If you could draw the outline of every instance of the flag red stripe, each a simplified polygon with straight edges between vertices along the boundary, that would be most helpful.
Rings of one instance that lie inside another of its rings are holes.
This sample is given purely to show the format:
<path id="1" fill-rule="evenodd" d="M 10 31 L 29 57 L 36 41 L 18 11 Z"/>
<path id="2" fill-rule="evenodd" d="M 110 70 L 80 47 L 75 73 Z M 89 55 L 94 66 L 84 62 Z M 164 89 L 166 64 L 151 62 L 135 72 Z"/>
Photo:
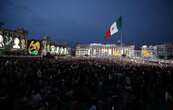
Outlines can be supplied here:
<path id="1" fill-rule="evenodd" d="M 110 38 L 111 36 L 111 32 L 109 31 L 108 30 L 105 34 L 105 38 Z"/>

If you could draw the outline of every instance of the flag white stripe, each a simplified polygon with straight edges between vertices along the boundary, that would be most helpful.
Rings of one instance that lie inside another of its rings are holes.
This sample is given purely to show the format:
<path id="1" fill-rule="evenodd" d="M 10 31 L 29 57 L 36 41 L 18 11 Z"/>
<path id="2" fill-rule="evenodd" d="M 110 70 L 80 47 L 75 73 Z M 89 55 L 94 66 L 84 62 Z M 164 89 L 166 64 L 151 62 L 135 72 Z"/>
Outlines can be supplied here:
<path id="1" fill-rule="evenodd" d="M 118 32 L 119 31 L 117 27 L 117 23 L 115 21 L 111 26 L 110 31 L 111 35 L 112 35 Z"/>

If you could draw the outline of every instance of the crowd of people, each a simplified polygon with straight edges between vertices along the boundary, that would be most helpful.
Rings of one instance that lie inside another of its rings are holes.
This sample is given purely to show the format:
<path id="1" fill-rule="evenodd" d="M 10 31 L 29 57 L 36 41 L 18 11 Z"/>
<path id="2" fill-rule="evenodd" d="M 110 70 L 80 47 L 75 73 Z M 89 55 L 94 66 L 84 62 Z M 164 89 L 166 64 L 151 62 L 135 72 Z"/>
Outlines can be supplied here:
<path id="1" fill-rule="evenodd" d="M 13 59 L 0 59 L 0 109 L 19 110 L 138 110 L 173 110 L 173 67 L 169 66 L 164 66 L 141 64 L 132 62 L 103 60 L 99 59 L 56 59 L 58 60 L 50 59 Z"/>

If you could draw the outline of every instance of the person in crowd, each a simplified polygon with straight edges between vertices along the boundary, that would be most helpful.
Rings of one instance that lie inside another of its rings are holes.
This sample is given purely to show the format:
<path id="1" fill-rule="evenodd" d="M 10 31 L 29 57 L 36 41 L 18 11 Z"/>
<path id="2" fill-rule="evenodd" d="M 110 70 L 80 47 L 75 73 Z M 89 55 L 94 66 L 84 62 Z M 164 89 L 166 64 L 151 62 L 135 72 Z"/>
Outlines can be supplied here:
<path id="1" fill-rule="evenodd" d="M 134 109 L 143 110 L 151 110 L 155 109 L 160 110 L 171 110 L 173 102 L 173 66 L 161 66 L 153 64 L 138 63 L 122 61 L 116 60 L 115 62 L 110 60 L 102 59 L 60 59 L 56 60 L 52 59 L 42 59 L 38 60 L 24 59 L 0 59 L 0 109 L 21 110 L 136 110 Z"/>

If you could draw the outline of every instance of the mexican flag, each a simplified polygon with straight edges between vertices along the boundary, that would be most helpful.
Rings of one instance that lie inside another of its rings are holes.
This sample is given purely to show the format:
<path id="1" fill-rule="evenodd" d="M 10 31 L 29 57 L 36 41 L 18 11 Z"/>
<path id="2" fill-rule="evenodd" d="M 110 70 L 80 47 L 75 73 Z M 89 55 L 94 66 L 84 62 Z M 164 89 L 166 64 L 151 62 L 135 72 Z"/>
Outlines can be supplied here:
<path id="1" fill-rule="evenodd" d="M 111 26 L 107 32 L 105 33 L 105 37 L 106 39 L 109 38 L 114 34 L 118 32 L 119 32 L 122 27 L 122 17 L 120 16 Z"/>

